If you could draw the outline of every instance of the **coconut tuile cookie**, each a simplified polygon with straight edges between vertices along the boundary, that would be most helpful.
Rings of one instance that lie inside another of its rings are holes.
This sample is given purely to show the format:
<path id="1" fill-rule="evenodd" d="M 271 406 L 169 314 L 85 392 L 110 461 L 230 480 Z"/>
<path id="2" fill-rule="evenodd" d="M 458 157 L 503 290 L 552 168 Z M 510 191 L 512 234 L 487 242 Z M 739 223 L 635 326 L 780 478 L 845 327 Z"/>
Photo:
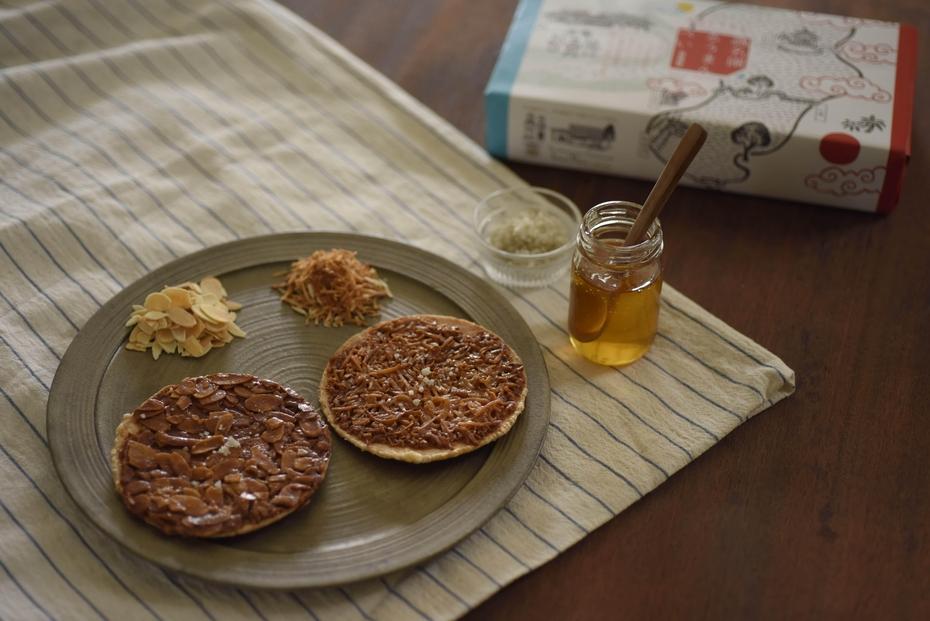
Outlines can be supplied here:
<path id="1" fill-rule="evenodd" d="M 527 391 L 527 380 L 523 364 L 519 357 L 499 336 L 477 324 L 454 317 L 429 315 L 412 315 L 382 322 L 351 337 L 336 351 L 325 368 L 320 388 L 320 406 L 325 416 L 338 434 L 357 447 L 381 457 L 417 463 L 446 459 L 473 451 L 499 438 L 508 432 L 524 408 Z"/>

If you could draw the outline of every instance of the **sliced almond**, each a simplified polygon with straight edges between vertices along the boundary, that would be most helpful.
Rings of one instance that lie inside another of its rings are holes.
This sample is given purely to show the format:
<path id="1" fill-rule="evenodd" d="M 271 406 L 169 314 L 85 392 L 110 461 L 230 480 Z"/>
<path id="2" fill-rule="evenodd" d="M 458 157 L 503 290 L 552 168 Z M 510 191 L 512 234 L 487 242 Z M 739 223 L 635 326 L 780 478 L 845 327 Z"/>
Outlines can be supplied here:
<path id="1" fill-rule="evenodd" d="M 216 323 L 223 324 L 230 323 L 233 319 L 225 306 L 221 303 L 217 302 L 212 304 L 206 304 L 201 306 L 202 311 L 212 320 Z"/>
<path id="2" fill-rule="evenodd" d="M 217 299 L 221 299 L 227 296 L 227 292 L 218 279 L 211 277 L 206 277 L 200 281 L 200 288 L 204 294 L 211 294 L 216 295 Z"/>
<path id="3" fill-rule="evenodd" d="M 145 298 L 144 307 L 150 311 L 165 311 L 172 306 L 171 298 L 160 292 L 155 292 L 150 294 Z"/>
<path id="4" fill-rule="evenodd" d="M 190 292 L 179 287 L 167 287 L 161 292 L 170 298 L 172 307 L 183 308 L 190 308 L 191 302 L 191 296 Z"/>
<path id="5" fill-rule="evenodd" d="M 195 357 L 201 356 L 206 352 L 198 339 L 194 338 L 191 338 L 184 342 L 184 347 L 189 354 Z"/>
<path id="6" fill-rule="evenodd" d="M 172 334 L 176 342 L 182 343 L 188 339 L 186 330 L 182 327 L 177 327 L 171 327 Z"/>
<path id="7" fill-rule="evenodd" d="M 193 315 L 183 308 L 175 306 L 168 309 L 167 314 L 169 319 L 176 324 L 182 327 L 191 327 L 196 325 L 196 319 Z"/>
<path id="8" fill-rule="evenodd" d="M 187 329 L 188 338 L 199 338 L 201 334 L 203 334 L 205 327 L 204 323 L 202 321 L 198 321 L 192 328 Z"/>

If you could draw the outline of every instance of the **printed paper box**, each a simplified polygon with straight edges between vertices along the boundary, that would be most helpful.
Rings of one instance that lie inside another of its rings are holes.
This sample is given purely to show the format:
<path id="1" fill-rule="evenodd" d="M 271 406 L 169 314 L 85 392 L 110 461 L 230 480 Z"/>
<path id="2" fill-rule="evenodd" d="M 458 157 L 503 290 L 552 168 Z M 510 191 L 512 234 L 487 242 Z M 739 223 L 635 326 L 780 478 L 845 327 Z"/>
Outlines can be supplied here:
<path id="1" fill-rule="evenodd" d="M 673 2 L 666 0 L 522 0 L 485 93 L 488 150 L 499 157 L 654 180 L 690 122 L 699 122 L 709 131 L 705 146 L 683 180 L 688 185 L 885 213 L 896 205 L 910 147 L 917 37 L 913 27 L 879 21 L 720 2 Z"/>

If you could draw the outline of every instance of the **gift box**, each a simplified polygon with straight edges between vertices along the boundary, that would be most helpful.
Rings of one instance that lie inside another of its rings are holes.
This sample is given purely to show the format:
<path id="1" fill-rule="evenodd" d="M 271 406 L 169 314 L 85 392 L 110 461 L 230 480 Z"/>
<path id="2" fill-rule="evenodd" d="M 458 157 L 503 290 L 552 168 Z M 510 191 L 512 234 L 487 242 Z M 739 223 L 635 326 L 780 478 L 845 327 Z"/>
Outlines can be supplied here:
<path id="1" fill-rule="evenodd" d="M 665 0 L 521 0 L 485 93 L 488 151 L 499 157 L 529 162 L 654 180 L 690 123 L 698 122 L 708 130 L 707 142 L 681 182 L 693 186 L 884 213 L 896 206 L 909 154 L 918 36 L 912 25 L 724 2 L 673 2 Z"/>

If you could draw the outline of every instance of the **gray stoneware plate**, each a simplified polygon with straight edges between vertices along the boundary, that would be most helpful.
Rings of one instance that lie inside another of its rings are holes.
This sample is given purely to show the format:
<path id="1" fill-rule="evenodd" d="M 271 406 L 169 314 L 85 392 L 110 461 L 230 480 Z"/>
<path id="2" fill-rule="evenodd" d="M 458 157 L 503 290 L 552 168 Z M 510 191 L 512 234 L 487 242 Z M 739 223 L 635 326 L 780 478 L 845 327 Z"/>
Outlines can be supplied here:
<path id="1" fill-rule="evenodd" d="M 443 258 L 400 243 L 359 235 L 328 233 L 291 233 L 246 239 L 206 249 L 170 263 L 141 278 L 109 301 L 90 319 L 71 344 L 55 376 L 48 401 L 48 425 L 52 454 L 58 473 L 76 502 L 105 533 L 137 554 L 166 568 L 206 579 L 248 587 L 291 588 L 340 584 L 373 577 L 421 562 L 449 548 L 482 525 L 516 492 L 534 465 L 547 428 L 550 402 L 548 373 L 537 342 L 523 319 L 493 286 Z M 396 296 L 383 305 L 382 319 L 417 313 L 445 314 L 468 318 L 498 333 L 523 359 L 530 387 L 524 412 L 508 435 L 478 451 L 450 461 L 419 465 L 383 460 L 360 451 L 334 436 L 333 456 L 325 482 L 308 505 L 281 521 L 255 533 L 229 539 L 193 540 L 167 537 L 128 515 L 114 490 L 107 458 L 120 417 L 162 387 L 186 377 L 218 372 L 244 372 L 286 383 L 318 406 L 318 383 L 328 358 L 358 327 L 327 328 L 305 325 L 303 318 L 281 303 L 270 286 L 295 258 L 329 247 L 356 250 L 360 259 L 375 266 Z M 237 322 L 249 335 L 198 359 L 164 355 L 155 362 L 149 353 L 125 351 L 126 321 L 133 305 L 155 289 L 209 275 L 219 276 L 232 299 L 244 305 Z"/>

